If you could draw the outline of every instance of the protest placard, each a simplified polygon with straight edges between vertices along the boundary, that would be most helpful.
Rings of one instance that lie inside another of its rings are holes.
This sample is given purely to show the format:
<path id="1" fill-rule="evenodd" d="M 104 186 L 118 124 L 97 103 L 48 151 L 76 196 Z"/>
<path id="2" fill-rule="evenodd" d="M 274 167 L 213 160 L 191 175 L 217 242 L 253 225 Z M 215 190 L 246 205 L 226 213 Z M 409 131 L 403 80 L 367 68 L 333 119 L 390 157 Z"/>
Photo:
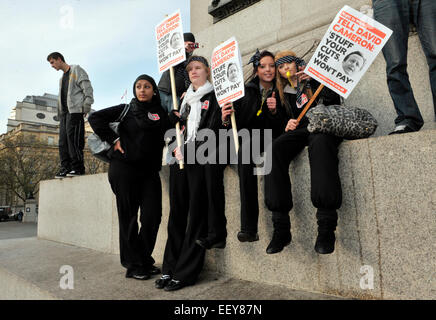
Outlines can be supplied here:
<path id="1" fill-rule="evenodd" d="M 180 10 L 177 10 L 176 12 L 166 18 L 155 27 L 157 44 L 157 55 L 159 72 L 164 72 L 172 66 L 174 66 L 186 60 L 183 32 L 182 22 Z"/>
<path id="2" fill-rule="evenodd" d="M 182 22 L 180 10 L 177 10 L 176 12 L 166 18 L 156 26 L 155 31 L 157 43 L 157 55 L 159 72 L 163 72 L 170 69 L 170 76 L 173 105 L 174 110 L 178 110 L 178 100 L 176 94 L 176 90 L 174 70 L 173 66 L 177 65 L 186 60 Z M 177 144 L 180 149 L 182 145 L 182 141 L 179 122 L 176 123 L 176 134 Z M 184 163 L 182 159 L 179 162 L 180 169 L 184 169 Z"/>
<path id="3" fill-rule="evenodd" d="M 348 6 L 344 6 L 336 16 L 320 43 L 311 59 L 306 67 L 304 72 L 310 76 L 334 91 L 343 97 L 347 98 L 388 40 L 393 31 L 371 18 L 359 12 Z"/>
<path id="4" fill-rule="evenodd" d="M 243 97 L 245 93 L 242 64 L 240 53 L 237 41 L 234 36 L 215 48 L 212 54 L 211 62 L 212 70 L 212 80 L 217 100 L 221 107 L 226 103 L 235 101 Z"/>

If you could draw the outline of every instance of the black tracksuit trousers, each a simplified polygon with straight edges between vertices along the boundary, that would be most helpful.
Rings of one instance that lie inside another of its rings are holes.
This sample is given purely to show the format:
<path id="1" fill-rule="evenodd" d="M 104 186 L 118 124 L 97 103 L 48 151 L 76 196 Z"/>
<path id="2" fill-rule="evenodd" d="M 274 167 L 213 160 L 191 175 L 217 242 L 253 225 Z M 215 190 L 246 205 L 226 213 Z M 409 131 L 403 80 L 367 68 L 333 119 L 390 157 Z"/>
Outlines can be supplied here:
<path id="1" fill-rule="evenodd" d="M 258 179 L 255 173 L 256 166 L 251 155 L 251 139 L 244 141 L 240 141 L 240 147 L 238 153 L 238 172 L 240 191 L 240 201 L 241 209 L 240 213 L 241 225 L 241 231 L 253 233 L 257 233 L 258 229 L 259 203 L 258 205 Z M 205 167 L 206 180 L 209 200 L 208 219 L 209 223 L 208 238 L 211 242 L 225 240 L 227 236 L 225 210 L 224 171 L 227 165 L 225 164 L 206 164 Z M 247 148 L 246 151 L 250 156 L 247 160 L 242 158 L 243 148 Z M 231 155 L 228 149 L 226 154 Z M 226 160 L 230 163 L 230 157 Z M 263 135 L 262 139 L 259 141 L 263 141 Z"/>
<path id="2" fill-rule="evenodd" d="M 152 256 L 161 219 L 162 209 L 162 196 L 161 183 L 159 172 L 148 170 L 141 165 L 135 165 L 121 161 L 114 158 L 110 163 L 108 174 L 110 185 L 116 197 L 119 221 L 120 259 L 123 266 L 128 269 L 141 269 L 148 270 L 155 262 Z M 140 209 L 140 219 L 141 227 L 138 233 L 138 209 Z"/>
<path id="3" fill-rule="evenodd" d="M 311 199 L 314 206 L 318 209 L 317 213 L 318 225 L 320 220 L 329 221 L 331 226 L 336 226 L 337 215 L 336 209 L 340 208 L 342 201 L 342 194 L 340 178 L 338 172 L 338 147 L 342 139 L 331 135 L 319 133 L 312 134 L 308 132 L 306 126 L 292 131 L 286 132 L 273 141 L 272 150 L 272 169 L 270 174 L 265 177 L 265 203 L 269 210 L 273 212 L 273 221 L 275 229 L 281 225 L 285 226 L 289 224 L 289 212 L 293 206 L 289 168 L 290 163 L 307 145 L 310 165 L 311 187 Z"/>
<path id="4" fill-rule="evenodd" d="M 208 240 L 215 242 L 225 240 L 227 236 L 226 226 L 227 222 L 225 214 L 225 202 L 224 179 L 224 171 L 227 165 L 228 164 L 205 164 L 205 178 L 208 196 Z"/>
<path id="5" fill-rule="evenodd" d="M 242 232 L 246 232 L 254 234 L 258 231 L 259 203 L 258 205 L 258 179 L 254 172 L 256 166 L 250 158 L 251 163 L 243 164 L 239 152 L 238 167 L 238 171 L 240 191 L 240 202 L 241 208 L 240 213 L 241 225 L 240 229 Z"/>
<path id="6" fill-rule="evenodd" d="M 84 119 L 82 113 L 66 113 L 60 116 L 59 139 L 59 151 L 61 167 L 67 170 L 75 170 L 81 172 L 85 171 L 83 154 L 84 144 Z"/>
<path id="7" fill-rule="evenodd" d="M 174 164 L 170 166 L 170 211 L 168 223 L 168 237 L 165 249 L 163 265 L 163 274 L 168 274 L 174 279 L 179 280 L 187 284 L 192 284 L 196 282 L 197 278 L 203 267 L 205 256 L 205 249 L 196 244 L 196 240 L 207 235 L 207 195 L 204 171 L 204 166 L 196 164 L 185 164 L 184 170 L 180 170 L 178 164 Z"/>
<path id="8" fill-rule="evenodd" d="M 238 152 L 238 171 L 240 191 L 240 203 L 241 207 L 240 214 L 241 224 L 240 231 L 254 234 L 258 232 L 259 205 L 258 200 L 258 177 L 255 173 L 256 167 L 253 157 L 253 149 L 258 148 L 259 156 L 264 150 L 268 149 L 268 145 L 264 145 L 264 131 L 270 129 L 263 129 L 259 131 L 261 136 L 255 137 L 253 132 L 250 133 L 250 139 L 242 140 L 240 144 L 240 148 Z M 244 159 L 243 152 L 250 155 L 249 159 Z M 261 142 L 259 146 L 254 145 L 258 143 L 257 141 Z"/>

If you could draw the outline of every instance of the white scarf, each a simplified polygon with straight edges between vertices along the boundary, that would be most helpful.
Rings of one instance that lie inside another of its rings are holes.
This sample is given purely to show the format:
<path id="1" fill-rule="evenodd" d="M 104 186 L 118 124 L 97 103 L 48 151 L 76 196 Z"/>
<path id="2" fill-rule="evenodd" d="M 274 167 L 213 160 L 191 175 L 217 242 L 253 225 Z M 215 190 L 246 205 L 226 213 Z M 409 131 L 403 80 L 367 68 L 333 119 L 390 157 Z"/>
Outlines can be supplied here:
<path id="1" fill-rule="evenodd" d="M 193 89 L 193 85 L 191 84 L 188 89 L 184 97 L 180 110 L 180 114 L 183 114 L 187 104 L 191 106 L 191 107 L 187 122 L 187 138 L 185 143 L 195 140 L 197 132 L 201 117 L 201 106 L 202 104 L 200 100 L 202 97 L 212 91 L 213 91 L 213 85 L 207 80 L 206 83 L 195 91 Z"/>

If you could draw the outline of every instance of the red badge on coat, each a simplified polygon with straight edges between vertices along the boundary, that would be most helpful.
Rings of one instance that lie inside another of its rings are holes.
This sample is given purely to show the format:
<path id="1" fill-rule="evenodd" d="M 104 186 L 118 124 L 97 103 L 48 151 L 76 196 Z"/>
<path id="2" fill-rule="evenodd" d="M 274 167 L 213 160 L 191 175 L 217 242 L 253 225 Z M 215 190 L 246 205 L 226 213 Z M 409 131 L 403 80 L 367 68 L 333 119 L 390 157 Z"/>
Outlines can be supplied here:
<path id="1" fill-rule="evenodd" d="M 160 118 L 158 114 L 153 114 L 149 112 L 148 111 L 148 116 L 150 120 L 156 121 L 160 119 Z"/>
<path id="2" fill-rule="evenodd" d="M 307 103 L 309 99 L 308 98 L 306 94 L 302 93 L 301 98 L 301 104 L 298 103 L 298 101 L 296 102 L 297 108 L 301 108 L 303 107 L 305 103 Z"/>
<path id="3" fill-rule="evenodd" d="M 203 102 L 201 109 L 203 109 L 207 110 L 209 106 L 209 101 L 207 100 Z"/>

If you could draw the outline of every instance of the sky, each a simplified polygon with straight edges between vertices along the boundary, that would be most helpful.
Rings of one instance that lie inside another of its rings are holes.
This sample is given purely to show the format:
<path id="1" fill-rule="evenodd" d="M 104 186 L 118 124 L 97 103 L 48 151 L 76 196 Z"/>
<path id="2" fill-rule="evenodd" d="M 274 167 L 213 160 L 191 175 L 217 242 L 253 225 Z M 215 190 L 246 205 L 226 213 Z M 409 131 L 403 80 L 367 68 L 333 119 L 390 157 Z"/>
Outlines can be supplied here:
<path id="1" fill-rule="evenodd" d="M 190 0 L 184 0 L 23 0 L 1 0 L 0 5 L 0 134 L 5 133 L 7 121 L 14 106 L 28 95 L 58 94 L 59 79 L 62 75 L 62 71 L 57 71 L 50 66 L 46 59 L 49 53 L 56 51 L 63 54 L 68 64 L 79 64 L 87 72 L 94 90 L 94 100 L 93 109 L 97 110 L 119 104 L 126 89 L 129 102 L 133 95 L 133 83 L 138 75 L 145 73 L 151 76 L 158 82 L 160 78 L 157 66 L 155 30 L 155 26 L 163 20 L 166 14 L 173 14 L 177 9 L 181 10 L 183 28 L 185 32 L 190 31 Z"/>

